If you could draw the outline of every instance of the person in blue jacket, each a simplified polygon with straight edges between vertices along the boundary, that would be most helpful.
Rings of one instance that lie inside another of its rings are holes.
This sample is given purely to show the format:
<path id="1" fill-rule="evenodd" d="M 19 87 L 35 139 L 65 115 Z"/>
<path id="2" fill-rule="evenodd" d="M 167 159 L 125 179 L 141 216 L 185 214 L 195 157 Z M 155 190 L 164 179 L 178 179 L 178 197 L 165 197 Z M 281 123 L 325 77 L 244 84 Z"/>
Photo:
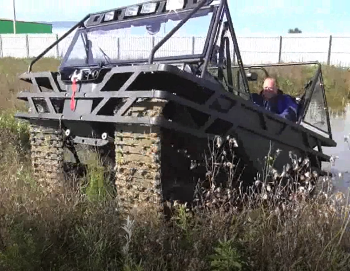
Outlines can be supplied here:
<path id="1" fill-rule="evenodd" d="M 263 86 L 263 90 L 259 93 L 252 93 L 252 99 L 254 103 L 265 108 L 266 109 L 282 117 L 292 121 L 296 123 L 297 119 L 298 105 L 296 101 L 292 96 L 284 94 L 277 86 L 276 81 L 274 78 L 269 77 L 265 79 Z"/>

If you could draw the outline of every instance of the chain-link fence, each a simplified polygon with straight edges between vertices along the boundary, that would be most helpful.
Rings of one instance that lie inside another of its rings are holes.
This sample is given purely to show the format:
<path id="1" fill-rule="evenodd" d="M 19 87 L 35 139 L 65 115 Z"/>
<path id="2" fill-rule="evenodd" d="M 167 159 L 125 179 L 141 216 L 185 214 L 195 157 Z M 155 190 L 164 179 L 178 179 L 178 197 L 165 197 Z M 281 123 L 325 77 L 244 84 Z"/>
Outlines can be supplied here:
<path id="1" fill-rule="evenodd" d="M 238 37 L 238 41 L 240 48 L 244 64 L 273 63 L 282 62 L 318 61 L 324 63 L 345 67 L 350 67 L 350 37 L 342 36 L 320 36 L 314 37 L 290 35 L 291 36 L 263 37 Z M 31 34 L 27 35 L 19 34 L 15 35 L 11 34 L 0 35 L 0 57 L 34 57 L 38 55 L 60 37 L 56 34 Z M 106 54 L 122 58 L 143 58 L 148 57 L 153 46 L 159 42 L 162 37 L 154 37 L 134 36 L 118 37 L 113 36 L 104 38 L 103 42 Z M 197 54 L 201 52 L 205 38 L 200 36 L 196 37 L 186 37 L 174 36 L 161 47 L 155 56 L 179 55 L 190 54 Z M 73 33 L 57 45 L 51 49 L 45 56 L 50 57 L 62 57 L 66 51 L 73 36 Z"/>

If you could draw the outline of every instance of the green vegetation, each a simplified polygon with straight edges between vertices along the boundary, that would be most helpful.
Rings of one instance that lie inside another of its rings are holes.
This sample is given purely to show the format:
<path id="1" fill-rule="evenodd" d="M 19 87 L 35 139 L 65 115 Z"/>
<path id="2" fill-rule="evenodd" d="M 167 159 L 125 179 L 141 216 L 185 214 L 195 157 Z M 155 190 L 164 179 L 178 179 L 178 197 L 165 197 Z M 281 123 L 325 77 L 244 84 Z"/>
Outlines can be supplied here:
<path id="1" fill-rule="evenodd" d="M 348 228 L 350 217 L 346 199 L 340 193 L 326 199 L 321 195 L 309 201 L 298 199 L 281 205 L 272 200 L 265 201 L 264 197 L 248 198 L 239 211 L 233 208 L 226 212 L 219 210 L 208 212 L 200 211 L 194 215 L 181 205 L 176 209 L 173 219 L 165 223 L 147 213 L 133 220 L 123 218 L 119 215 L 113 191 L 106 178 L 101 172 L 101 161 L 93 155 L 88 158 L 89 171 L 76 185 L 66 185 L 66 191 L 58 198 L 45 195 L 33 178 L 30 168 L 28 124 L 13 119 L 13 112 L 24 105 L 15 100 L 16 93 L 30 86 L 18 81 L 16 77 L 27 69 L 28 60 L 8 59 L 0 60 L 0 86 L 2 98 L 0 105 L 0 145 L 2 149 L 0 160 L 0 269 L 8 271 L 27 270 L 125 270 L 273 270 L 348 270 L 350 265 L 350 235 Z M 339 91 L 334 97 L 342 97 L 349 92 L 349 72 L 330 67 L 324 67 L 328 94 Z M 278 75 L 280 85 L 283 90 L 288 91 L 289 81 L 295 78 L 295 86 L 302 86 L 307 79 L 297 77 L 305 74 L 291 71 Z M 56 69 L 59 63 L 53 59 L 44 59 L 34 66 L 35 70 Z"/>

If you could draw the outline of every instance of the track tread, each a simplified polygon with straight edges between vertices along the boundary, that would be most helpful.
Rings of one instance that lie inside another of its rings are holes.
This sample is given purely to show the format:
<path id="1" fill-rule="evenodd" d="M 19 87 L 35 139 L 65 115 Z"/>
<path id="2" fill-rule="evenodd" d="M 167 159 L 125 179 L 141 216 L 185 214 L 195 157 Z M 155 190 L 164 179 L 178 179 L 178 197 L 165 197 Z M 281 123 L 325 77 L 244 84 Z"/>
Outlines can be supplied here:
<path id="1" fill-rule="evenodd" d="M 62 132 L 58 129 L 31 124 L 30 127 L 31 159 L 34 176 L 41 187 L 45 188 L 45 191 L 50 193 L 59 190 L 62 186 L 61 180 L 64 175 L 63 164 L 64 159 L 63 138 Z"/>
<path id="2" fill-rule="evenodd" d="M 159 156 L 161 149 L 159 137 L 160 137 L 160 132 L 147 134 L 135 133 L 136 137 L 131 137 L 127 134 L 116 132 L 115 135 L 116 161 L 116 185 L 118 193 L 118 197 L 122 208 L 129 211 L 134 207 L 140 207 L 151 208 L 152 206 L 161 207 L 162 201 L 162 193 L 160 180 L 161 168 Z M 131 144 L 124 145 L 123 142 L 126 137 Z M 147 146 L 148 151 L 143 151 L 143 146 Z"/>
<path id="3" fill-rule="evenodd" d="M 125 212 L 130 213 L 134 210 L 139 209 L 154 210 L 159 213 L 163 211 L 163 199 L 161 179 L 161 129 L 158 127 L 138 127 L 128 131 L 116 130 L 114 136 L 115 140 L 116 168 L 116 183 L 118 198 L 121 209 Z M 167 101 L 156 99 L 145 99 L 132 106 L 125 115 L 132 116 L 145 116 L 149 117 L 160 116 Z"/>

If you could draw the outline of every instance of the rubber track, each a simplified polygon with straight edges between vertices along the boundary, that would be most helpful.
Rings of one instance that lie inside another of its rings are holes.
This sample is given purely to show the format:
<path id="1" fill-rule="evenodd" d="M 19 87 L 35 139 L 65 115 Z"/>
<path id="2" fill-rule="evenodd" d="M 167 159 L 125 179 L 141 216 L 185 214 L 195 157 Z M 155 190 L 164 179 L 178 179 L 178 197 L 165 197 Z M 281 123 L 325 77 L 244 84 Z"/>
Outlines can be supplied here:
<path id="1" fill-rule="evenodd" d="M 58 192 L 61 188 L 63 183 L 62 178 L 64 177 L 63 164 L 64 155 L 63 152 L 63 136 L 61 130 L 30 124 L 31 161 L 34 175 L 38 184 L 45 189 L 43 190 L 49 193 Z"/>
<path id="2" fill-rule="evenodd" d="M 159 127 L 143 127 L 140 126 L 132 128 L 128 128 L 129 131 L 115 130 L 116 177 L 115 184 L 117 188 L 118 200 L 123 213 L 126 212 L 130 214 L 134 211 L 148 210 L 149 211 L 154 210 L 158 213 L 163 212 L 161 180 L 161 132 Z M 133 107 L 126 113 L 130 116 L 155 116 L 161 114 L 162 108 L 165 104 L 159 103 L 159 100 L 152 99 L 145 102 L 141 101 L 136 107 Z"/>

